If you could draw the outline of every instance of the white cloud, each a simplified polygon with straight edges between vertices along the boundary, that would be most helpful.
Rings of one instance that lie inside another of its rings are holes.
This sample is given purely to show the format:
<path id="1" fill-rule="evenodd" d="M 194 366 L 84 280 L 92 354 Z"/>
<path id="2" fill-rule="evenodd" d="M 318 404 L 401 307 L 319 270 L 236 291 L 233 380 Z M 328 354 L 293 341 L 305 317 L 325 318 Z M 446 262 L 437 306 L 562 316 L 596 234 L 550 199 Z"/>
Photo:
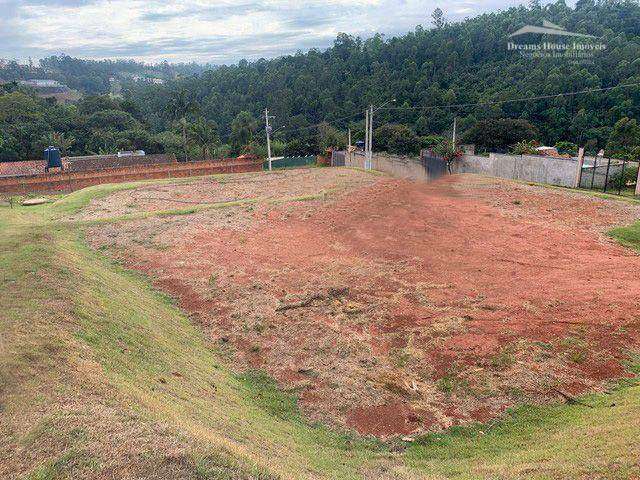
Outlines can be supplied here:
<path id="1" fill-rule="evenodd" d="M 437 0 L 227 0 L 212 1 L 192 0 L 178 1 L 73 0 L 0 0 L 0 8 L 4 15 L 0 22 L 0 57 L 16 58 L 39 57 L 62 52 L 85 58 L 133 58 L 146 61 L 191 61 L 229 63 L 244 58 L 272 57 L 314 47 L 321 48 L 328 46 L 339 31 L 366 37 L 376 32 L 395 34 L 411 30 L 418 24 L 429 26 L 431 13 L 438 5 L 451 20 L 517 4 L 517 0 L 485 0 L 471 3 L 467 0 L 453 0 L 447 3 Z"/>

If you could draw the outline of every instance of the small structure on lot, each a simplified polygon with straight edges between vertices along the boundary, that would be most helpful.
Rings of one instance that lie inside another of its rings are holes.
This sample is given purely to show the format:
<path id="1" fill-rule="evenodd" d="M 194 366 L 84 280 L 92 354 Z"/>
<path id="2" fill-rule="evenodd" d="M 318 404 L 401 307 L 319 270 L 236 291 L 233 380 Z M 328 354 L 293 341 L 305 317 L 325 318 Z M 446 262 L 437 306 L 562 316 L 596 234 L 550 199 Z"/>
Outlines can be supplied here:
<path id="1" fill-rule="evenodd" d="M 58 168 L 62 170 L 64 169 L 60 153 L 58 149 L 50 145 L 44 152 L 44 158 L 47 163 L 45 168 L 45 172 L 49 172 L 53 168 Z"/>
<path id="2" fill-rule="evenodd" d="M 536 154 L 541 155 L 555 157 L 560 157 L 558 150 L 554 147 L 546 146 L 540 146 L 535 149 Z"/>
<path id="3" fill-rule="evenodd" d="M 19 83 L 23 85 L 38 89 L 53 88 L 62 88 L 66 86 L 56 80 L 46 79 L 32 79 L 30 80 L 21 80 Z"/>
<path id="4" fill-rule="evenodd" d="M 146 155 L 146 154 L 144 150 L 137 150 L 135 151 L 118 151 L 117 156 L 120 157 L 144 156 Z"/>

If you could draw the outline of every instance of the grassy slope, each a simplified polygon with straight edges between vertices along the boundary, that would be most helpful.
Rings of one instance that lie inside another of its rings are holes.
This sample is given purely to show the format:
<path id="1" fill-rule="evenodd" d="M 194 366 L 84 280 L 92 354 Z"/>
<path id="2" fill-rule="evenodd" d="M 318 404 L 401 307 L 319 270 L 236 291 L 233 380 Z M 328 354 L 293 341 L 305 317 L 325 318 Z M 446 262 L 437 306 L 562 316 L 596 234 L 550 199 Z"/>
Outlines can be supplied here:
<path id="1" fill-rule="evenodd" d="M 523 407 L 506 420 L 491 426 L 463 429 L 423 438 L 400 453 L 390 453 L 394 449 L 308 425 L 300 418 L 292 398 L 277 391 L 269 379 L 257 373 L 235 378 L 198 329 L 163 295 L 153 290 L 145 279 L 96 254 L 84 245 L 80 227 L 56 223 L 57 216 L 80 209 L 93 196 L 107 193 L 115 187 L 104 186 L 79 192 L 51 205 L 32 208 L 0 208 L 0 340 L 0 477 L 13 477 L 17 471 L 28 479 L 83 478 L 174 478 L 360 478 L 478 478 L 580 478 L 598 473 L 602 478 L 627 478 L 638 471 L 640 419 L 640 389 L 630 385 L 607 396 L 589 397 L 595 408 L 573 405 L 537 408 Z"/>

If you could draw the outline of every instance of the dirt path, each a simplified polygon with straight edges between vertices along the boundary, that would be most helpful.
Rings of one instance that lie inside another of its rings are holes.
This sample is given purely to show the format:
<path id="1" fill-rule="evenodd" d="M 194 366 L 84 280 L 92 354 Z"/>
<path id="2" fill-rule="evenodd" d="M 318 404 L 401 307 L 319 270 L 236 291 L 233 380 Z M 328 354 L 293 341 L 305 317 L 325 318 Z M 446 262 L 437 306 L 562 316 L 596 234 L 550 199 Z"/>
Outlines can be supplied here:
<path id="1" fill-rule="evenodd" d="M 637 296 L 640 291 L 640 257 L 606 239 L 601 232 L 614 225 L 626 223 L 640 216 L 639 207 L 571 193 L 467 175 L 454 177 L 428 185 L 386 178 L 352 182 L 324 201 L 218 210 L 176 218 L 157 218 L 97 227 L 89 234 L 95 246 L 108 245 L 132 267 L 151 274 L 157 286 L 174 295 L 240 369 L 248 367 L 265 368 L 285 387 L 299 393 L 302 409 L 309 418 L 379 436 L 414 433 L 497 416 L 508 407 L 522 402 L 544 402 L 606 387 L 606 380 L 627 375 L 623 365 L 627 351 L 640 343 L 640 319 Z"/>

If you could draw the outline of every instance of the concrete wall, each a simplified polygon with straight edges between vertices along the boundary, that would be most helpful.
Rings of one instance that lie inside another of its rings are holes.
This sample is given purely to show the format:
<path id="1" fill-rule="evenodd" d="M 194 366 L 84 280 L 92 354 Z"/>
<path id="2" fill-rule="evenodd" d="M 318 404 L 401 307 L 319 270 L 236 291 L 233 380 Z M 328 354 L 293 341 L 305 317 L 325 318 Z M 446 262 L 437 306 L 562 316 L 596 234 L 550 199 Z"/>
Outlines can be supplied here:
<path id="1" fill-rule="evenodd" d="M 503 178 L 534 182 L 569 187 L 574 187 L 578 168 L 578 162 L 576 158 L 564 158 L 521 155 L 511 155 L 491 153 L 489 157 L 470 155 L 465 155 L 452 166 L 453 173 L 473 173 Z"/>
<path id="2" fill-rule="evenodd" d="M 372 169 L 386 173 L 395 177 L 414 180 L 429 181 L 434 179 L 419 157 L 409 157 L 390 155 L 382 153 L 374 153 L 372 157 Z M 345 166 L 351 167 L 364 168 L 364 161 L 365 157 L 363 152 L 354 152 L 345 156 Z"/>
<path id="3" fill-rule="evenodd" d="M 26 194 L 34 192 L 52 192 L 73 191 L 93 185 L 108 183 L 120 183 L 138 180 L 172 178 L 228 173 L 254 172 L 262 170 L 262 161 L 229 159 L 221 161 L 210 161 L 169 164 L 136 166 L 106 169 L 88 172 L 64 172 L 16 177 L 0 177 L 0 193 Z"/>

